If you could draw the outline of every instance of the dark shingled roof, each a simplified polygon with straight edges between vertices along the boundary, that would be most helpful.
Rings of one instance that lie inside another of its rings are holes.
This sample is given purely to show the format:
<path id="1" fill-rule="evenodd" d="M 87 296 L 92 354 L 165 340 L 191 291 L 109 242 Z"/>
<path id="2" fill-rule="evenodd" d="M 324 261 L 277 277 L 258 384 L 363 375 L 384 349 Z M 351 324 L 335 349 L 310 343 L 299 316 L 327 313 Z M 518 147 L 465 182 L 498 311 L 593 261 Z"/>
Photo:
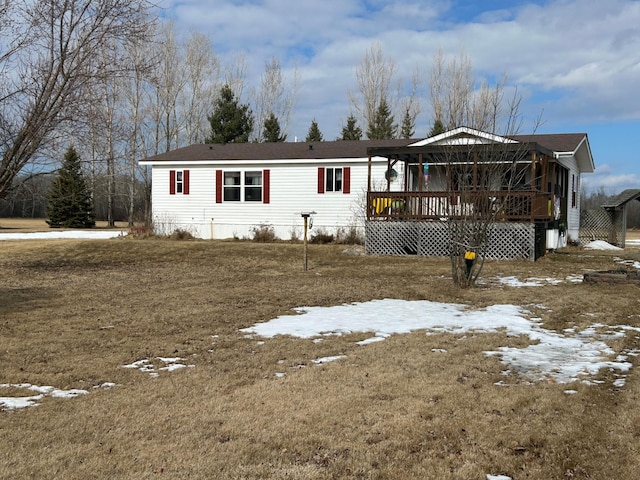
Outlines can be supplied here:
<path id="1" fill-rule="evenodd" d="M 345 158 L 367 158 L 367 147 L 382 146 L 403 146 L 419 140 L 401 139 L 386 140 L 336 141 L 306 142 L 278 142 L 256 143 L 204 144 L 196 144 L 144 159 L 144 161 L 198 161 L 215 160 L 230 161 L 255 160 L 306 159 Z"/>
<path id="2" fill-rule="evenodd" d="M 212 144 L 196 144 L 144 159 L 145 162 L 208 161 L 214 160 L 221 161 L 300 159 L 357 158 L 364 158 L 368 156 L 367 149 L 371 147 L 403 147 L 423 139 L 392 139 L 386 140 L 299 142 L 247 143 Z M 573 152 L 587 135 L 583 133 L 561 134 L 519 135 L 510 137 L 520 142 L 534 142 L 554 152 Z"/>
<path id="3" fill-rule="evenodd" d="M 580 144 L 587 135 L 586 133 L 566 133 L 564 134 L 546 134 L 524 135 L 515 135 L 510 138 L 523 143 L 529 142 L 534 142 L 546 148 L 555 152 L 573 152 Z"/>

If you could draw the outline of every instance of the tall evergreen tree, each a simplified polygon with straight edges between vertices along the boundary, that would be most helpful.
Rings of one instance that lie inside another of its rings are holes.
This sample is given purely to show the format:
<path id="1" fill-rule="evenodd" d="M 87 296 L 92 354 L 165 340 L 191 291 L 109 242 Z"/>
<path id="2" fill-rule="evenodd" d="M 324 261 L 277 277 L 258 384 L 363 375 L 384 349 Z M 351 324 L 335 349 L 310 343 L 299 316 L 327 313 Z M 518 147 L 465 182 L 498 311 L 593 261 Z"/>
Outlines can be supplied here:
<path id="1" fill-rule="evenodd" d="M 383 98 L 372 120 L 369 124 L 367 132 L 367 137 L 370 139 L 390 139 L 394 138 L 397 128 L 394 124 L 394 119 L 387 101 Z"/>
<path id="2" fill-rule="evenodd" d="M 348 117 L 346 125 L 342 129 L 342 135 L 341 140 L 361 140 L 362 136 L 362 130 L 357 124 L 357 118 L 352 114 Z"/>
<path id="3" fill-rule="evenodd" d="M 281 130 L 278 118 L 277 118 L 273 112 L 271 112 L 268 118 L 264 121 L 263 130 L 263 142 L 285 142 L 287 134 L 281 135 Z"/>
<path id="4" fill-rule="evenodd" d="M 445 132 L 446 130 L 442 122 L 438 119 L 436 119 L 433 126 L 430 131 L 429 130 L 428 137 L 430 137 L 435 136 Z"/>
<path id="5" fill-rule="evenodd" d="M 83 176 L 80 159 L 75 149 L 71 145 L 65 155 L 63 164 L 52 186 L 48 196 L 47 223 L 53 228 L 88 228 L 96 226 L 92 198 Z"/>
<path id="6" fill-rule="evenodd" d="M 206 143 L 243 143 L 247 142 L 252 131 L 254 121 L 253 114 L 248 104 L 242 104 L 236 99 L 234 94 L 229 85 L 227 84 L 222 87 L 219 97 L 214 106 L 214 110 L 212 115 L 208 117 L 211 127 L 211 135 L 206 139 Z"/>
<path id="7" fill-rule="evenodd" d="M 313 120 L 312 120 L 306 139 L 304 140 L 308 142 L 315 141 L 323 141 L 323 136 L 319 129 L 318 125 L 315 119 Z"/>

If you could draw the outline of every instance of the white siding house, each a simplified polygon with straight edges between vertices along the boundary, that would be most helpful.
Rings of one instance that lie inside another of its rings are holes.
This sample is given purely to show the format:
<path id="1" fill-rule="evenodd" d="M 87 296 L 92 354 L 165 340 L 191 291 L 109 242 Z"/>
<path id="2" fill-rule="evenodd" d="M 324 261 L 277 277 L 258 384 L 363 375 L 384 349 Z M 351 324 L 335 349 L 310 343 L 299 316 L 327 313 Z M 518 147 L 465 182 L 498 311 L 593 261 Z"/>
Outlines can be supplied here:
<path id="1" fill-rule="evenodd" d="M 594 171 L 594 163 L 586 134 L 546 134 L 503 137 L 462 127 L 425 140 L 398 139 L 388 140 L 194 145 L 145 159 L 139 163 L 152 166 L 152 212 L 154 227 L 162 233 L 183 229 L 202 239 L 251 238 L 257 229 L 269 227 L 279 239 L 301 238 L 303 226 L 302 212 L 312 212 L 313 229 L 331 234 L 355 228 L 369 236 L 377 231 L 377 245 L 384 247 L 392 237 L 402 242 L 424 244 L 426 237 L 418 240 L 406 237 L 415 235 L 417 224 L 424 224 L 423 235 L 458 212 L 483 206 L 471 203 L 459 204 L 463 183 L 472 180 L 473 186 L 465 195 L 472 200 L 475 192 L 489 190 L 494 199 L 511 199 L 502 212 L 503 227 L 523 225 L 535 246 L 535 258 L 544 254 L 544 241 L 547 236 L 547 249 L 558 248 L 563 242 L 580 239 L 580 174 Z M 518 165 L 521 182 L 505 188 L 504 179 L 483 177 L 483 164 Z M 478 162 L 479 152 L 502 152 L 502 161 L 486 155 Z M 392 251 L 416 251 L 414 247 L 400 246 Z"/>
<path id="2" fill-rule="evenodd" d="M 362 234 L 366 217 L 365 204 L 368 174 L 368 157 L 366 151 L 369 146 L 394 145 L 407 145 L 408 140 L 356 141 L 228 144 L 222 145 L 194 145 L 142 160 L 141 165 L 152 165 L 152 215 L 155 228 L 167 234 L 179 227 L 202 239 L 246 238 L 252 236 L 255 229 L 265 226 L 271 227 L 280 239 L 301 238 L 303 226 L 302 212 L 316 212 L 312 217 L 314 231 L 324 230 L 334 235 L 338 229 L 358 228 Z M 385 183 L 386 158 L 372 158 L 372 178 L 374 183 Z"/>

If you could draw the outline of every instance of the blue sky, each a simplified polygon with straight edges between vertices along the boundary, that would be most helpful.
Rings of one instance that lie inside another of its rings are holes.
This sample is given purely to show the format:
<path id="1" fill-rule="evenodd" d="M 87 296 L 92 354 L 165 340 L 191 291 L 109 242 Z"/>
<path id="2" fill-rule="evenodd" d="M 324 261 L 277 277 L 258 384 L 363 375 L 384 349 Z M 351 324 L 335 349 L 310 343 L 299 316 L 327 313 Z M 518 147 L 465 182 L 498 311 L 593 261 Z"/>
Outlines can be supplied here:
<path id="1" fill-rule="evenodd" d="M 289 140 L 305 137 L 311 122 L 315 117 L 326 140 L 336 138 L 350 112 L 348 92 L 355 90 L 355 69 L 374 42 L 379 42 L 385 55 L 397 63 L 397 78 L 408 82 L 416 68 L 428 74 L 434 53 L 439 49 L 452 56 L 465 52 L 471 59 L 478 78 L 498 78 L 507 73 L 510 87 L 517 87 L 523 98 L 522 109 L 524 123 L 520 133 L 531 133 L 538 116 L 543 120 L 538 133 L 584 132 L 588 134 L 597 172 L 583 177 L 583 185 L 590 190 L 603 189 L 611 195 L 627 188 L 640 188 L 640 149 L 635 145 L 640 132 L 640 0 L 551 0 L 543 1 L 495 0 L 477 1 L 447 0 L 305 0 L 162 0 L 163 15 L 174 20 L 177 28 L 185 32 L 197 30 L 208 35 L 223 62 L 232 62 L 240 52 L 244 55 L 247 69 L 247 84 L 257 86 L 266 62 L 275 56 L 279 58 L 285 78 L 291 78 L 295 68 L 299 79 L 297 101 L 287 133 Z M 425 135 L 432 121 L 428 100 L 428 88 L 425 84 L 421 112 L 418 118 L 416 137 Z"/>

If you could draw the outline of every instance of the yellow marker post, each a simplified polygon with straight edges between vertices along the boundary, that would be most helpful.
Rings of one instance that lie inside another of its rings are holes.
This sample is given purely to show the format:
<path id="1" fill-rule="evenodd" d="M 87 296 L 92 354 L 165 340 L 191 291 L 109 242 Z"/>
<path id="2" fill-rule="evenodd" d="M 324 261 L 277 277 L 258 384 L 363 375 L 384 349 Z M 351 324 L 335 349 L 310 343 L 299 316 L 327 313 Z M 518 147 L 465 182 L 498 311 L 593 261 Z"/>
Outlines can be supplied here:
<path id="1" fill-rule="evenodd" d="M 476 257 L 476 253 L 472 251 L 466 251 L 464 255 L 465 262 L 466 266 L 466 270 L 467 278 L 470 278 L 473 265 L 475 261 Z"/>

